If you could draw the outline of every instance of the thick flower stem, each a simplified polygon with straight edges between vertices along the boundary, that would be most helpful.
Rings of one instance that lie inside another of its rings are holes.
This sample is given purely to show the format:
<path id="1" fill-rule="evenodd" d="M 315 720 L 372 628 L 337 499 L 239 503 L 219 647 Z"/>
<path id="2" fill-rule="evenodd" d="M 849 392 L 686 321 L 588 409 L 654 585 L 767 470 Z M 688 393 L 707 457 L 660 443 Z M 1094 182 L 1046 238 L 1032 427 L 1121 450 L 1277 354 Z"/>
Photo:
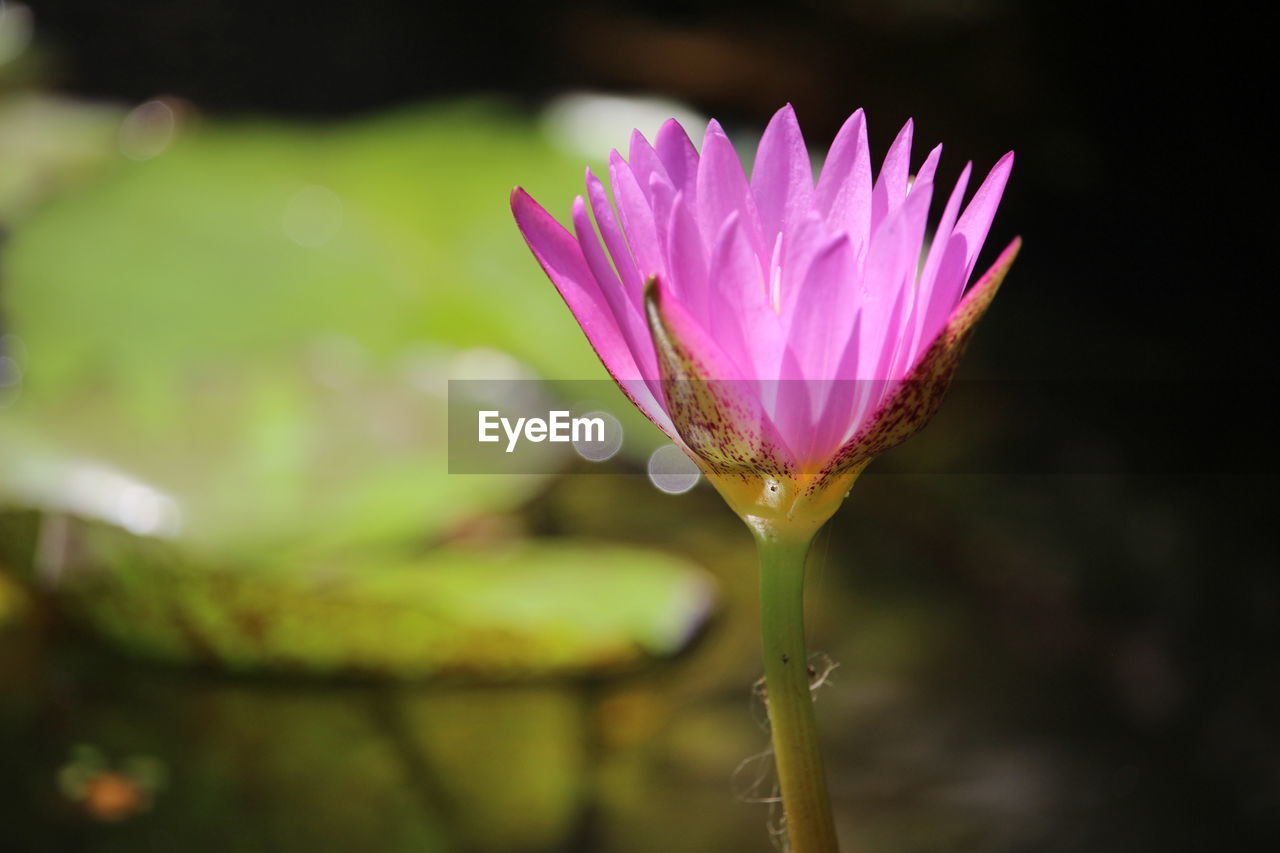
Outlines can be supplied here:
<path id="1" fill-rule="evenodd" d="M 792 853 L 839 853 L 816 730 L 805 641 L 803 587 L 805 560 L 813 534 L 809 531 L 779 530 L 771 525 L 753 526 L 759 552 L 762 628 L 768 708 L 773 747 L 786 820 L 786 827 Z"/>

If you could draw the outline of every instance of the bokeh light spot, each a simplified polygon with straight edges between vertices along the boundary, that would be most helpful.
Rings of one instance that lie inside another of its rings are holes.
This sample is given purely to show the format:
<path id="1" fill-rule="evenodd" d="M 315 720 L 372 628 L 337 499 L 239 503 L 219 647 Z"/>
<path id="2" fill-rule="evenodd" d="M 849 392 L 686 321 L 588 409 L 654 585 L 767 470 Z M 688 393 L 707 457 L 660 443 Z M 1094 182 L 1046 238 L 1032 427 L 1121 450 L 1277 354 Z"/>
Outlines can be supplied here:
<path id="1" fill-rule="evenodd" d="M 174 139 L 177 123 L 177 117 L 172 107 L 162 99 L 153 99 L 139 105 L 129 112 L 121 124 L 118 134 L 118 144 L 121 152 L 128 158 L 140 161 L 152 159 L 165 151 Z"/>
<path id="2" fill-rule="evenodd" d="M 672 443 L 658 448 L 649 458 L 647 468 L 649 479 L 660 490 L 669 494 L 682 494 L 692 489 L 697 483 L 700 477 L 700 471 L 682 450 Z"/>
<path id="3" fill-rule="evenodd" d="M 589 436 L 585 432 L 581 437 L 573 441 L 574 450 L 584 459 L 594 462 L 606 461 L 616 455 L 623 443 L 624 431 L 621 422 L 611 413 L 597 410 L 574 416 L 589 419 L 600 419 L 604 424 L 603 436 L 601 439 L 592 429 Z"/>
<path id="4" fill-rule="evenodd" d="M 32 12 L 25 4 L 7 3 L 0 0 L 0 66 L 18 58 L 24 53 L 31 42 L 34 28 Z"/>

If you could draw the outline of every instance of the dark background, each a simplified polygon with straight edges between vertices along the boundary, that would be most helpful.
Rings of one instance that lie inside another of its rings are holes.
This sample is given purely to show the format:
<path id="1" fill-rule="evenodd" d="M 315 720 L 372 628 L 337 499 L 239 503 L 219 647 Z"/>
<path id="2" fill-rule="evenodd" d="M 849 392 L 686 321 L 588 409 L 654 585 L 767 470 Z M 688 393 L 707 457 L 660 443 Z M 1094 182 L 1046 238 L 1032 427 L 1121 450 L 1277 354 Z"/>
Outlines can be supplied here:
<path id="1" fill-rule="evenodd" d="M 504 94 L 532 108 L 564 88 L 663 92 L 731 123 L 761 125 L 784 100 L 794 102 L 812 147 L 821 150 L 853 107 L 867 108 L 875 151 L 883 151 L 904 119 L 915 116 L 918 140 L 946 139 L 943 181 L 970 156 L 981 169 L 1012 147 L 1018 161 L 987 252 L 1021 233 L 1027 245 L 965 368 L 972 374 L 998 378 L 1095 380 L 1113 389 L 1158 379 L 1158 417 L 1120 405 L 1110 426 L 1106 394 L 1089 399 L 1088 423 L 1168 460 L 1160 471 L 1102 482 L 1035 479 L 976 489 L 1008 526 L 1052 525 L 1039 542 L 1058 542 L 1074 562 L 1072 593 L 1064 597 L 1032 575 L 1022 583 L 992 580 L 1018 560 L 1016 536 L 982 545 L 995 561 L 960 576 L 908 575 L 902 583 L 944 584 L 981 614 L 1044 700 L 1021 724 L 1051 728 L 1060 744 L 1111 742 L 1121 767 L 1133 768 L 1132 796 L 1089 813 L 1118 830 L 1098 836 L 1074 826 L 1039 849 L 1270 850 L 1280 835 L 1280 617 L 1275 532 L 1274 455 L 1267 415 L 1275 377 L 1275 111 L 1266 58 L 1274 32 L 1256 12 L 1220 3 L 1206 5 L 1006 2 L 619 3 L 365 3 L 60 2 L 35 3 L 42 42 L 53 53 L 55 86 L 68 93 L 135 101 L 161 94 L 185 97 L 210 114 L 321 117 L 361 114 L 405 102 L 476 92 Z M 894 512 L 920 515 L 911 530 L 929 530 L 929 507 L 908 482 L 888 479 L 855 495 L 847 512 L 874 520 L 841 526 L 831 537 L 855 539 L 873 522 L 894 529 Z M 965 535 L 1001 538 L 997 528 L 978 524 Z M 922 553 L 956 544 L 924 540 L 912 546 Z M 1228 449 L 1232 465 L 1207 464 Z"/>
<path id="2" fill-rule="evenodd" d="M 916 117 L 920 141 L 941 139 L 982 165 L 1012 147 L 1018 154 L 1017 170 L 990 243 L 1002 245 L 1017 231 L 1028 239 L 1020 275 L 1037 283 L 1005 294 L 1005 311 L 1022 319 L 990 361 L 1019 376 L 1068 375 L 1229 380 L 1275 374 L 1268 320 L 1276 303 L 1266 248 L 1280 221 L 1269 207 L 1276 116 L 1265 100 L 1268 29 L 1257 12 L 1227 4 L 1040 3 L 1009 0 L 762 3 L 659 3 L 417 4 L 375 0 L 356 4 L 196 2 L 51 2 L 37 3 L 41 38 L 56 50 L 58 79 L 68 92 L 135 100 L 162 94 L 180 95 L 213 112 L 335 116 L 458 93 L 499 92 L 534 104 L 563 88 L 661 91 L 725 120 L 762 124 L 783 101 L 794 102 L 813 147 L 822 149 L 854 106 L 868 109 L 874 149 L 883 150 L 907 116 Z M 962 163 L 954 156 L 942 162 L 954 176 Z"/>

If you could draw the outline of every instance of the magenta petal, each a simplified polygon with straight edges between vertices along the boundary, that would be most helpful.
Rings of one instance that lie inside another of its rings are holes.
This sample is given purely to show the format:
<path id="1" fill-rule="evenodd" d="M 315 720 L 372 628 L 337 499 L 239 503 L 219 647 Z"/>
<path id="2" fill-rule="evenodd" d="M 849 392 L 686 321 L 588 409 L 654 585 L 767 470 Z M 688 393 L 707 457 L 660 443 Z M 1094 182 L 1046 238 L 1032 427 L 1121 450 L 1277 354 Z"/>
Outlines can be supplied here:
<path id="1" fill-rule="evenodd" d="M 913 122 L 909 119 L 900 131 L 890 148 L 875 183 L 872 195 L 871 218 L 871 230 L 873 234 L 880 223 L 900 206 L 907 193 L 910 167 L 910 154 L 913 131 Z"/>
<path id="2" fill-rule="evenodd" d="M 936 284 L 939 270 L 952 235 L 953 229 L 970 176 L 972 163 L 966 163 L 945 206 L 918 280 L 917 307 L 912 319 L 911 330 L 911 344 L 913 351 L 919 351 L 927 340 L 932 340 L 945 319 L 949 306 L 945 309 L 935 306 L 940 303 L 936 298 Z"/>
<path id="3" fill-rule="evenodd" d="M 646 190 L 655 227 L 660 251 L 664 253 L 664 264 L 669 247 L 671 236 L 667 227 L 670 217 L 672 207 L 677 191 L 664 176 L 657 173 L 650 173 Z M 677 292 L 682 288 L 677 287 Z"/>
<path id="4" fill-rule="evenodd" d="M 788 348 L 796 355 L 803 376 L 810 380 L 824 381 L 834 379 L 846 343 L 850 335 L 859 297 L 856 285 L 855 251 L 847 234 L 839 234 L 816 252 L 801 282 L 794 310 L 787 329 Z"/>
<path id="5" fill-rule="evenodd" d="M 616 380 L 641 378 L 635 361 L 620 332 L 609 306 L 587 264 L 580 245 L 569 232 L 523 190 L 518 188 L 511 195 L 511 205 L 517 224 L 536 258 L 561 295 L 609 372 Z"/>
<path id="6" fill-rule="evenodd" d="M 852 413 L 860 407 L 865 407 L 865 401 L 873 389 L 873 381 L 859 376 L 856 363 L 863 334 L 863 313 L 859 310 L 854 316 L 851 330 L 835 373 L 835 378 L 826 390 L 825 404 L 819 408 L 820 415 L 815 433 L 821 433 L 821 440 L 815 435 L 815 446 L 825 450 L 831 449 L 833 442 L 837 447 L 851 433 Z"/>
<path id="7" fill-rule="evenodd" d="M 753 353 L 762 353 L 767 343 L 758 336 L 766 333 L 756 321 L 767 313 L 772 315 L 757 259 L 751 249 L 740 225 L 740 218 L 735 211 L 723 225 L 714 245 L 709 262 L 709 331 L 741 374 L 753 378 L 770 378 L 768 374 L 761 375 L 754 367 Z"/>
<path id="8" fill-rule="evenodd" d="M 960 298 L 967 278 L 966 267 L 969 254 L 969 246 L 965 236 L 953 231 L 951 237 L 942 245 L 938 265 L 933 278 L 933 286 L 923 325 L 923 334 L 916 346 L 920 350 L 937 335 Z"/>
<path id="9" fill-rule="evenodd" d="M 631 135 L 628 158 L 628 162 L 639 186 L 646 191 L 650 191 L 656 178 L 665 184 L 672 185 L 667 172 L 656 153 L 639 130 L 634 130 Z M 665 215 L 658 216 L 655 206 L 655 221 L 661 225 L 665 220 Z M 654 197 L 650 192 L 649 201 L 654 204 Z"/>
<path id="10" fill-rule="evenodd" d="M 807 459 L 826 443 L 837 441 L 842 436 L 829 436 L 819 423 L 819 416 L 828 406 L 828 398 L 838 390 L 838 372 L 841 359 L 852 337 L 858 313 L 858 290 L 856 286 L 856 255 L 849 236 L 841 233 L 816 252 L 803 279 L 786 335 L 786 350 L 794 357 L 798 373 L 807 389 L 805 417 L 809 425 L 806 438 L 802 442 L 793 437 L 792 424 L 797 412 L 777 419 L 789 444 L 799 457 Z"/>
<path id="11" fill-rule="evenodd" d="M 671 204 L 667 227 L 668 237 L 667 243 L 668 267 L 672 276 L 678 283 L 678 289 L 690 313 L 705 327 L 709 322 L 710 300 L 707 256 L 699 228 L 682 193 L 677 193 Z"/>
<path id="12" fill-rule="evenodd" d="M 638 311 L 642 309 L 643 291 L 642 280 L 602 183 L 588 167 L 586 171 L 587 195 L 595 221 L 621 280 L 628 297 L 636 306 Z"/>
<path id="13" fill-rule="evenodd" d="M 926 262 L 926 271 L 931 272 L 929 302 L 920 337 L 921 342 L 930 340 L 942 326 L 959 300 L 970 278 L 1008 178 L 1014 157 L 1011 151 L 997 163 L 977 191 L 941 249 L 936 266 L 933 265 L 933 250 Z"/>
<path id="14" fill-rule="evenodd" d="M 707 129 L 697 176 L 697 192 L 698 216 L 706 243 L 713 244 L 724 223 L 736 213 L 745 238 L 760 268 L 767 262 L 755 202 L 737 153 L 717 122 L 712 121 Z"/>
<path id="15" fill-rule="evenodd" d="M 896 379 L 889 374 L 890 362 L 896 346 L 897 340 L 881 339 L 879 346 L 879 354 L 875 363 L 862 366 L 851 373 L 852 377 L 835 384 L 819 423 L 822 446 L 829 456 L 855 433 L 897 385 Z M 887 314 L 889 326 L 899 325 L 905 312 L 906 290 L 897 293 Z M 853 341 L 858 341 L 874 330 L 862 328 L 861 322 L 864 315 L 860 314 Z"/>
<path id="16" fill-rule="evenodd" d="M 696 182 L 699 163 L 698 152 L 682 126 L 672 118 L 663 124 L 655 139 L 655 152 L 665 168 L 669 179 L 677 190 L 683 193 L 690 208 L 696 210 Z"/>
<path id="17" fill-rule="evenodd" d="M 764 242 L 771 246 L 777 234 L 786 230 L 810 211 L 813 192 L 812 166 L 793 108 L 788 104 L 775 114 L 763 134 L 752 171 L 751 184 L 760 218 Z"/>
<path id="18" fill-rule="evenodd" d="M 862 110 L 857 110 L 844 124 L 834 140 L 818 179 L 814 200 L 815 207 L 827 220 L 831 228 L 849 233 L 856 249 L 861 250 L 866 244 L 870 235 L 872 181 L 870 156 L 865 118 Z"/>
<path id="19" fill-rule="evenodd" d="M 781 250 L 779 277 L 779 313 L 785 325 L 789 325 L 802 289 L 803 282 L 815 255 L 824 246 L 831 242 L 832 236 L 821 216 L 811 210 L 809 215 L 803 218 L 784 234 Z M 855 283 L 851 281 L 846 284 L 852 289 Z"/>
<path id="20" fill-rule="evenodd" d="M 955 232 L 965 236 L 968 246 L 965 279 L 966 284 L 976 264 L 978 255 L 985 240 L 1000 201 L 1013 165 L 1014 153 L 1009 151 L 996 164 L 984 180 L 955 226 Z"/>
<path id="21" fill-rule="evenodd" d="M 672 423 L 688 448 L 693 451 L 705 467 L 716 473 L 757 476 L 764 472 L 783 476 L 793 465 L 762 405 L 759 381 L 744 377 L 722 350 L 718 341 L 697 323 L 663 285 L 659 277 L 652 278 L 646 289 L 646 313 L 663 377 L 663 389 Z"/>
<path id="22" fill-rule="evenodd" d="M 943 146 L 939 144 L 932 149 L 917 172 L 908 189 L 908 193 L 917 185 L 932 184 L 940 158 Z"/>
<path id="23" fill-rule="evenodd" d="M 811 391 L 822 389 L 822 383 L 792 379 L 761 382 L 761 390 L 767 416 L 776 429 L 779 443 L 788 450 L 791 458 L 796 461 L 798 470 L 807 472 L 817 468 L 808 462 L 814 457 L 814 405 L 811 398 Z M 782 353 L 781 370 L 782 374 L 799 375 L 801 370 L 797 357 L 788 348 Z"/>
<path id="24" fill-rule="evenodd" d="M 906 285 L 907 277 L 915 271 L 915 253 L 918 247 L 910 245 L 910 231 L 905 210 L 900 208 L 878 227 L 872 239 L 863 268 L 863 285 L 859 300 L 864 323 L 857 357 L 853 362 L 859 378 L 888 378 L 876 372 L 887 340 L 892 334 L 890 320 L 896 298 Z"/>
<path id="25" fill-rule="evenodd" d="M 897 342 L 893 353 L 882 374 L 888 377 L 896 378 L 904 374 L 916 357 L 911 331 L 916 314 L 925 311 L 927 306 L 920 301 L 922 296 L 919 284 L 919 272 L 922 259 L 921 253 L 934 186 L 930 180 L 922 181 L 918 180 L 913 184 L 902 207 L 905 235 L 906 254 L 904 276 L 900 291 L 904 298 L 901 313 L 891 322 L 888 334 Z"/>
<path id="26" fill-rule="evenodd" d="M 596 233 L 592 227 L 586 204 L 581 196 L 575 199 L 573 214 L 574 231 L 586 262 L 643 377 L 651 382 L 652 391 L 659 393 L 657 384 L 658 372 L 652 345 L 645 320 L 633 301 L 629 299 L 613 268 L 606 257 Z"/>
<path id="27" fill-rule="evenodd" d="M 1020 240 L 1015 239 L 960 303 L 904 382 L 898 383 L 892 392 L 834 457 L 825 470 L 825 475 L 834 478 L 898 444 L 922 428 L 936 411 L 949 384 L 960 358 L 978 320 L 985 314 L 1020 248 Z"/>
<path id="28" fill-rule="evenodd" d="M 610 178 L 622 226 L 638 269 L 642 278 L 665 272 L 662 252 L 655 221 L 649 202 L 628 165 L 617 152 L 613 151 L 610 158 Z"/>
<path id="29" fill-rule="evenodd" d="M 811 497 L 831 486 L 845 489 L 870 458 L 918 429 L 936 407 L 973 324 L 985 309 L 1018 248 L 1016 242 L 966 296 L 965 291 L 1009 177 L 1012 154 L 998 161 L 966 207 L 969 165 L 946 201 L 933 242 L 924 252 L 925 233 L 942 146 L 932 148 L 912 179 L 912 121 L 901 129 L 873 180 L 865 118 L 859 110 L 841 127 L 815 184 L 800 126 L 789 104 L 774 115 L 760 141 L 750 179 L 719 124 L 709 122 L 700 154 L 677 122 L 664 123 L 652 143 L 633 132 L 625 161 L 616 150 L 609 158 L 612 197 L 588 169 L 586 197 L 576 198 L 569 232 L 520 190 L 511 202 L 520 230 L 610 371 L 635 403 L 694 457 L 735 507 L 756 506 L 759 484 L 801 473 L 819 473 L 800 487 Z M 739 477 L 749 495 L 725 485 Z M 787 496 L 766 497 L 770 508 Z"/>

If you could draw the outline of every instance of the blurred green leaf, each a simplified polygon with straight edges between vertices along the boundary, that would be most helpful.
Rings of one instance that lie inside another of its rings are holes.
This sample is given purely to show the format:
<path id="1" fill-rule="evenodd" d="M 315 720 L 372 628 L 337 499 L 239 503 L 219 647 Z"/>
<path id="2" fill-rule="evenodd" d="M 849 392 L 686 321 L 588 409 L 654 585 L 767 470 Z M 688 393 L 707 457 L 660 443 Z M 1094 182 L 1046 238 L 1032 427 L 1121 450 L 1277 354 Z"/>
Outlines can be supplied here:
<path id="1" fill-rule="evenodd" d="M 510 220 L 505 198 L 516 180 L 558 189 L 577 181 L 581 166 L 550 149 L 533 123 L 485 103 L 412 110 L 335 129 L 258 123 L 192 125 L 154 160 L 120 163 L 90 188 L 58 199 L 20 224 L 4 254 L 4 310 L 14 334 L 21 392 L 0 398 L 0 496 L 12 503 L 75 511 L 75 502 L 49 484 L 105 467 L 172 499 L 180 514 L 182 538 L 203 549 L 243 554 L 306 537 L 310 547 L 430 535 L 472 515 L 509 509 L 537 489 L 539 477 L 446 477 L 444 386 L 480 350 L 486 364 L 578 380 L 606 376 L 555 291 L 536 268 Z"/>
<path id="2" fill-rule="evenodd" d="M 507 210 L 507 194 L 518 179 L 549 192 L 580 180 L 580 165 L 548 147 L 534 123 L 488 103 L 411 110 L 335 128 L 263 123 L 180 122 L 175 142 L 150 160 L 115 160 L 89 185 L 55 198 L 19 222 L 3 256 L 9 381 L 0 391 L 0 505 L 37 509 L 61 521 L 43 535 L 63 553 L 59 538 L 89 519 L 78 572 L 40 563 L 90 626 L 137 653 L 177 661 L 204 661 L 231 668 L 417 676 L 445 672 L 527 675 L 623 665 L 678 649 L 705 611 L 707 591 L 698 570 L 661 555 L 588 546 L 514 545 L 506 553 L 438 550 L 452 532 L 474 520 L 511 512 L 545 485 L 546 475 L 450 476 L 447 472 L 446 381 L 476 370 L 592 381 L 606 376 L 568 311 L 526 251 Z"/>
<path id="3" fill-rule="evenodd" d="M 647 551 L 586 543 L 567 544 L 532 541 L 497 550 L 437 549 L 425 557 L 375 560 L 357 558 L 239 571 L 183 565 L 156 543 L 147 546 L 107 528 L 94 528 L 81 543 L 107 571 L 70 572 L 63 581 L 62 594 L 77 615 L 96 630 L 136 654 L 170 661 L 214 664 L 231 669 L 410 677 L 447 673 L 508 677 L 542 676 L 632 665 L 651 656 L 669 655 L 681 649 L 707 613 L 711 590 L 705 573 L 681 559 Z"/>

